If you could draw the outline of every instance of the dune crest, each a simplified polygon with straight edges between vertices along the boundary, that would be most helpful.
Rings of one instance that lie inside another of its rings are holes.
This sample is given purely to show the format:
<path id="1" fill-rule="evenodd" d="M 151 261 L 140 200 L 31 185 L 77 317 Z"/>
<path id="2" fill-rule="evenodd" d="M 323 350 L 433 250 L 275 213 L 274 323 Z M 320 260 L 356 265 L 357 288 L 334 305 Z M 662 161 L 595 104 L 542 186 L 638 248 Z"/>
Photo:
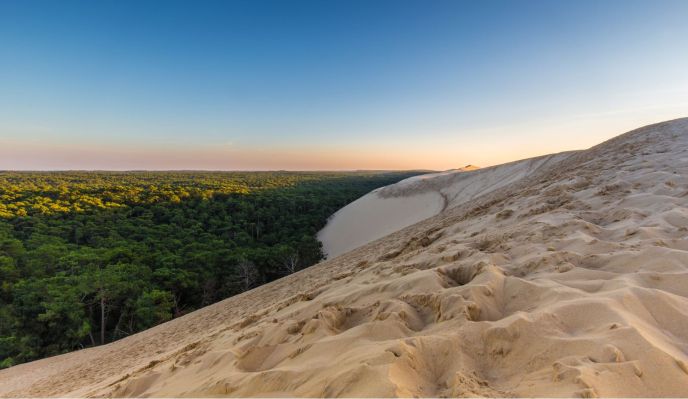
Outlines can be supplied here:
<path id="1" fill-rule="evenodd" d="M 503 187 L 509 185 L 569 156 L 574 152 L 565 152 L 517 161 L 486 168 L 482 168 L 469 164 L 462 168 L 411 177 L 394 184 L 377 189 L 342 208 L 331 217 L 327 224 L 318 234 L 318 238 L 323 244 L 323 250 L 330 259 L 399 230 Z"/>
<path id="2" fill-rule="evenodd" d="M 688 118 L 643 127 L 584 151 L 554 155 L 463 173 L 452 173 L 410 182 L 416 191 L 453 194 L 452 183 L 486 171 L 479 180 L 496 182 L 488 192 L 477 188 L 463 201 L 417 223 L 308 269 L 111 344 L 0 370 L 0 395 L 9 396 L 543 396 L 688 396 Z M 405 195 L 403 184 L 399 190 L 380 189 L 375 194 L 392 198 Z"/>

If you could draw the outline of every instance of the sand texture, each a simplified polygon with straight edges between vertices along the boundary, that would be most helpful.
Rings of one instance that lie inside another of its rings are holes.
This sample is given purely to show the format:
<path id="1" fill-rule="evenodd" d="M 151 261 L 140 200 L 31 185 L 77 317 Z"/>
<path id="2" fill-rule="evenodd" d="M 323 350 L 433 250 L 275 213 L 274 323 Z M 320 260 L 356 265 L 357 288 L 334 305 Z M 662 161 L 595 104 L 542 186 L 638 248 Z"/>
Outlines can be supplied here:
<path id="1" fill-rule="evenodd" d="M 539 163 L 517 177 L 508 172 L 494 176 L 495 188 L 478 189 L 435 215 L 313 267 L 111 344 L 0 370 L 0 395 L 9 396 L 543 396 L 555 397 L 636 396 L 688 396 L 688 118 L 641 128 L 586 150 L 522 162 Z M 474 172 L 446 174 L 450 190 L 429 181 L 423 192 L 459 193 Z M 384 189 L 376 193 L 398 198 Z"/>

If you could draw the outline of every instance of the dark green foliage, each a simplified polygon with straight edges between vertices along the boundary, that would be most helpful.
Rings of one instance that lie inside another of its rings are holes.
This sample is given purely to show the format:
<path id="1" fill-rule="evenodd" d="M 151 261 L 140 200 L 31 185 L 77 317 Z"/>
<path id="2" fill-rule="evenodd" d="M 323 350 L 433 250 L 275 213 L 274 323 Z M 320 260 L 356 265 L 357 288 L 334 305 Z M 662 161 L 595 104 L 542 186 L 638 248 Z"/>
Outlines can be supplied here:
<path id="1" fill-rule="evenodd" d="M 117 339 L 314 264 L 322 259 L 321 246 L 314 236 L 334 211 L 373 189 L 421 172 L 363 172 L 341 173 L 307 172 L 141 172 L 121 173 L 97 172 L 0 172 L 0 368 L 23 362 Z"/>

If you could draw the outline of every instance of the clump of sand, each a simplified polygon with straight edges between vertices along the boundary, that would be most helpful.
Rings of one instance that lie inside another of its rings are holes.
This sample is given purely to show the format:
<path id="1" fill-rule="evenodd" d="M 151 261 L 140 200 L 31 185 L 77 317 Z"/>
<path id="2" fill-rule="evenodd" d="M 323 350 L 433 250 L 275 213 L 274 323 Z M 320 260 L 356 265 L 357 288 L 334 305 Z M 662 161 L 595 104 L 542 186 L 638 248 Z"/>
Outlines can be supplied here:
<path id="1" fill-rule="evenodd" d="M 644 127 L 585 151 L 565 155 L 506 185 L 314 267 L 114 343 L 43 360 L 0 371 L 0 394 L 4 396 L 578 396 L 688 396 L 688 151 L 688 118 Z"/>

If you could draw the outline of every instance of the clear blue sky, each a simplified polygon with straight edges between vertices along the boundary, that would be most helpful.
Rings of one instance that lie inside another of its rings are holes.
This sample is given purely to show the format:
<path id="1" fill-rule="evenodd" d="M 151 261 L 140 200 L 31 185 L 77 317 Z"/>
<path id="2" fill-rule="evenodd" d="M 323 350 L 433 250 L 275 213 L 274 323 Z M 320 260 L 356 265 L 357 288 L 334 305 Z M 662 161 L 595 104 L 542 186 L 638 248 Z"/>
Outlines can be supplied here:
<path id="1" fill-rule="evenodd" d="M 18 1 L 4 0 L 0 2 L 0 169 L 263 169 L 450 168 L 470 164 L 489 165 L 550 152 L 587 147 L 641 124 L 688 115 L 688 1 L 360 1 Z"/>

